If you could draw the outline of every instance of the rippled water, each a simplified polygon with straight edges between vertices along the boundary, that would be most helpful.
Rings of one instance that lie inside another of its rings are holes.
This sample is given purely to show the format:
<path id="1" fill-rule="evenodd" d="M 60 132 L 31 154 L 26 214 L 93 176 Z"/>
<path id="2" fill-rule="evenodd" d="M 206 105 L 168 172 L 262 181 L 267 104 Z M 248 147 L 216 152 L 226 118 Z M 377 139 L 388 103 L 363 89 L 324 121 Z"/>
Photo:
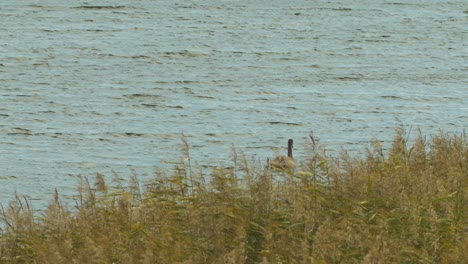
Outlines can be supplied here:
<path id="1" fill-rule="evenodd" d="M 277 0 L 253 1 L 156 1 L 152 0 L 86 1 L 69 0 L 29 1 L 3 0 L 0 7 L 0 202 L 10 201 L 15 191 L 26 195 L 41 207 L 50 199 L 54 188 L 67 195 L 75 194 L 78 175 L 92 176 L 97 171 L 110 177 L 112 170 L 125 178 L 134 168 L 142 180 L 150 178 L 156 168 L 167 168 L 181 157 L 179 146 L 182 132 L 188 137 L 193 158 L 203 165 L 227 165 L 232 146 L 262 160 L 283 150 L 287 138 L 295 138 L 297 156 L 304 155 L 301 143 L 306 141 L 311 130 L 331 149 L 364 149 L 373 136 L 385 141 L 391 140 L 399 121 L 407 127 L 420 128 L 427 134 L 434 134 L 440 129 L 450 132 L 462 132 L 468 125 L 468 42 L 468 7 L 465 1 L 364 1 L 282 1 Z"/>

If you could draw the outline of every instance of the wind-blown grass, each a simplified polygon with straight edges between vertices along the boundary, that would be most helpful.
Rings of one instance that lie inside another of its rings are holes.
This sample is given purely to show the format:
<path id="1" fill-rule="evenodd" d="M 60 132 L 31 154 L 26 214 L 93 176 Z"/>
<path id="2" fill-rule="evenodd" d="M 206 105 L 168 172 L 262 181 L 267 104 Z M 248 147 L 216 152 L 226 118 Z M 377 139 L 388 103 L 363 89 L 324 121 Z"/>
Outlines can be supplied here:
<path id="1" fill-rule="evenodd" d="M 314 142 L 310 144 L 310 156 L 293 171 L 273 170 L 255 161 L 248 161 L 240 155 L 234 155 L 233 167 L 228 169 L 213 169 L 206 175 L 190 158 L 188 144 L 184 141 L 184 159 L 172 172 L 159 174 L 148 184 L 141 188 L 133 175 L 127 187 L 110 188 L 99 173 L 93 185 L 84 178 L 79 188 L 79 201 L 75 211 L 63 206 L 58 193 L 44 212 L 34 213 L 27 201 L 19 197 L 8 205 L 1 208 L 0 263 L 468 263 L 468 143 L 465 135 L 438 135 L 427 141 L 420 135 L 409 148 L 402 131 L 398 130 L 391 149 L 385 152 L 377 140 L 363 157 L 352 157 L 344 152 L 340 157 L 330 157 L 323 147 Z"/>

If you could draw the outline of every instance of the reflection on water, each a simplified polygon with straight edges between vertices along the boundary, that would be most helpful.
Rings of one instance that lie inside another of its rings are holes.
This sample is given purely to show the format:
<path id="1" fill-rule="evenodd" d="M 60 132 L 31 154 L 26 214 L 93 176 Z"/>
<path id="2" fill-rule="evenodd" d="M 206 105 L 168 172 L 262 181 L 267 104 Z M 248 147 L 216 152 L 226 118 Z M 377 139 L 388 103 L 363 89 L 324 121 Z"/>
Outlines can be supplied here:
<path id="1" fill-rule="evenodd" d="M 463 1 L 419 1 L 415 4 L 387 1 L 355 1 L 351 4 L 323 1 L 129 1 L 120 1 L 116 7 L 108 1 L 10 1 L 0 3 L 0 150 L 0 201 L 4 202 L 12 198 L 15 191 L 28 196 L 40 205 L 46 203 L 55 188 L 67 195 L 75 193 L 78 175 L 91 176 L 97 171 L 110 176 L 113 171 L 125 178 L 134 168 L 142 180 L 151 177 L 156 168 L 167 168 L 182 155 L 178 147 L 182 132 L 188 137 L 193 158 L 203 165 L 229 165 L 230 148 L 234 146 L 250 156 L 263 160 L 283 150 L 287 138 L 295 138 L 297 157 L 305 154 L 300 142 L 306 142 L 311 129 L 331 149 L 362 150 L 373 136 L 388 142 L 399 122 L 427 133 L 436 133 L 440 129 L 451 132 L 462 132 L 468 122 L 467 94 L 467 11 Z"/>

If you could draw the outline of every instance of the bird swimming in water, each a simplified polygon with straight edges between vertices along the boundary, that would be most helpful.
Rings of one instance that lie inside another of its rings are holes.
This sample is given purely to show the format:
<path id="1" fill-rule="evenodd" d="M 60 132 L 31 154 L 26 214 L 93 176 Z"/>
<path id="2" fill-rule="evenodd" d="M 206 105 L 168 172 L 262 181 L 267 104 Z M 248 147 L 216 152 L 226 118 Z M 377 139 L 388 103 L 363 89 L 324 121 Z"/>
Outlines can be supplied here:
<path id="1" fill-rule="evenodd" d="M 293 158 L 293 150 L 292 152 L 293 146 L 293 140 L 289 138 L 288 143 L 288 155 L 286 156 L 278 156 L 273 159 L 270 163 L 270 167 L 278 169 L 286 170 L 290 170 L 295 169 L 296 165 Z"/>

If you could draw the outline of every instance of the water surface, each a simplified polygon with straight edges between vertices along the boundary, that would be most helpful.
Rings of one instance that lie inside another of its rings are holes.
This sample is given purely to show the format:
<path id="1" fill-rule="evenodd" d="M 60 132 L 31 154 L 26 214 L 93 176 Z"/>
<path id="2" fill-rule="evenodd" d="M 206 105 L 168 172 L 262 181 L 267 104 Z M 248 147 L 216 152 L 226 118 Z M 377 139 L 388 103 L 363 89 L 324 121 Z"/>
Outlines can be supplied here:
<path id="1" fill-rule="evenodd" d="M 47 203 L 55 188 L 68 197 L 76 193 L 78 174 L 91 177 L 98 171 L 111 178 L 112 171 L 125 178 L 134 169 L 142 180 L 149 179 L 158 168 L 168 168 L 181 157 L 180 144 L 181 134 L 186 134 L 193 159 L 206 166 L 229 166 L 231 146 L 235 146 L 247 155 L 263 160 L 284 150 L 288 138 L 295 138 L 296 158 L 304 155 L 303 144 L 312 130 L 329 149 L 363 150 L 373 137 L 389 142 L 398 123 L 434 135 L 440 129 L 454 133 L 462 132 L 468 125 L 468 62 L 468 8 L 465 1 L 306 1 L 155 1 L 151 0 L 93 1 L 52 0 L 46 1 L 21 1 L 5 0 L 0 5 L 0 202 L 10 201 L 15 191 L 28 197 L 39 207 Z"/>

